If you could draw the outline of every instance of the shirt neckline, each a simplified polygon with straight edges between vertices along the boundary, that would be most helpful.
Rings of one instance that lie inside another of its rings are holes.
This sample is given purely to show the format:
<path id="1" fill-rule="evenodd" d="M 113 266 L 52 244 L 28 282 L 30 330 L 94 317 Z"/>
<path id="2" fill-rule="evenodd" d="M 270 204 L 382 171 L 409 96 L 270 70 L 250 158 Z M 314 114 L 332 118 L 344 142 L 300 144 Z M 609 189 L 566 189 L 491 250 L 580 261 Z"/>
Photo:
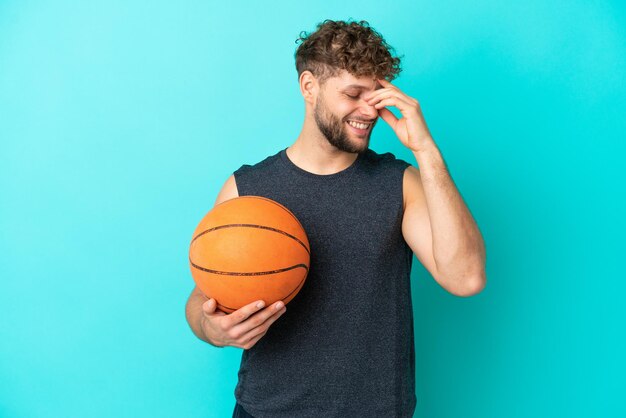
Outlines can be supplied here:
<path id="1" fill-rule="evenodd" d="M 364 157 L 364 153 L 359 153 L 356 159 L 351 165 L 344 169 L 336 173 L 328 174 L 318 174 L 310 172 L 301 168 L 291 161 L 286 152 L 288 147 L 280 151 L 280 155 L 281 159 L 285 164 L 289 168 L 293 171 L 299 174 L 310 178 L 319 179 L 333 179 L 337 178 L 342 177 L 350 173 L 359 165 Z"/>

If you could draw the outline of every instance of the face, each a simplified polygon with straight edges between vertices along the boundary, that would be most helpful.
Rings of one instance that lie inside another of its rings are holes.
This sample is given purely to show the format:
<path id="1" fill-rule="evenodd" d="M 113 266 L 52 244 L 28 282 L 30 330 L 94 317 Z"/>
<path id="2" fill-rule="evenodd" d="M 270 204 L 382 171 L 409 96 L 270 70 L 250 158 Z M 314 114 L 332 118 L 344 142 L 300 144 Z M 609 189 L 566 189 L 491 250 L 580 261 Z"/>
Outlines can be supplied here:
<path id="1" fill-rule="evenodd" d="M 331 145 L 345 152 L 354 153 L 362 153 L 368 149 L 371 133 L 378 118 L 378 110 L 368 104 L 361 98 L 364 93 L 383 87 L 373 78 L 363 77 L 357 78 L 342 70 L 339 76 L 328 79 L 326 83 L 320 89 L 314 109 L 314 118 L 319 129 Z"/>

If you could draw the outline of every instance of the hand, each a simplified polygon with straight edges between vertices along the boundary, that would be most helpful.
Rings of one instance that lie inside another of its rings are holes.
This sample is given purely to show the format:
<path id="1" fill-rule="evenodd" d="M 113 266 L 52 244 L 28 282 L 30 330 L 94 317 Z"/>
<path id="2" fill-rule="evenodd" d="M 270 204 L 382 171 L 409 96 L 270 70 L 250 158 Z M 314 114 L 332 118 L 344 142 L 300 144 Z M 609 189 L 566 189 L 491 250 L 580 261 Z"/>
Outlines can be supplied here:
<path id="1" fill-rule="evenodd" d="M 364 98 L 368 103 L 376 108 L 381 118 L 390 125 L 402 143 L 415 152 L 420 151 L 434 143 L 431 136 L 420 108 L 419 102 L 415 99 L 403 93 L 400 89 L 384 79 L 377 79 L 383 88 L 375 90 L 366 94 Z M 396 106 L 400 111 L 402 116 L 399 120 L 386 106 Z"/>
<path id="2" fill-rule="evenodd" d="M 215 299 L 211 298 L 202 304 L 203 315 L 201 319 L 201 323 L 202 329 L 205 335 L 213 345 L 220 346 L 230 346 L 248 349 L 255 345 L 257 341 L 265 335 L 270 325 L 276 321 L 286 310 L 282 301 L 276 302 L 271 306 L 261 311 L 262 307 L 257 307 L 258 301 L 252 303 L 244 306 L 230 314 L 225 313 L 216 309 L 216 303 Z"/>

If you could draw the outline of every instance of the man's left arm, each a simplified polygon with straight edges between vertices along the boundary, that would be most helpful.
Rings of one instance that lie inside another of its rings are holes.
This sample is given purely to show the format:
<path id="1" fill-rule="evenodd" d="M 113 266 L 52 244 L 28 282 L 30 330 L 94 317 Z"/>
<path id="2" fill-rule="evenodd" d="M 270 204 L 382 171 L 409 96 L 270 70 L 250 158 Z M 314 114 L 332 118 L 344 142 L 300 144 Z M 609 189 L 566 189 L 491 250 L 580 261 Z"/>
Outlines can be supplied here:
<path id="1" fill-rule="evenodd" d="M 405 239 L 417 257 L 440 285 L 453 294 L 461 296 L 469 296 L 480 292 L 486 284 L 485 262 L 486 256 L 484 241 L 476 224 L 450 176 L 442 156 L 428 130 L 418 101 L 406 94 L 386 80 L 378 79 L 381 87 L 368 94 L 366 101 L 378 109 L 379 116 L 390 125 L 402 143 L 413 152 L 420 169 L 411 166 L 406 169 L 404 176 L 403 189 L 405 209 L 402 228 Z M 398 119 L 386 106 L 396 106 L 403 116 Z"/>
<path id="2" fill-rule="evenodd" d="M 459 296 L 470 296 L 480 292 L 486 284 L 485 263 L 486 256 L 484 242 L 478 227 L 449 174 L 441 154 L 433 142 L 432 146 L 424 148 L 414 154 L 420 169 L 410 166 L 405 170 L 403 186 L 405 199 L 405 208 L 402 229 L 404 238 L 418 258 L 431 273 L 437 282 L 448 291 Z"/>

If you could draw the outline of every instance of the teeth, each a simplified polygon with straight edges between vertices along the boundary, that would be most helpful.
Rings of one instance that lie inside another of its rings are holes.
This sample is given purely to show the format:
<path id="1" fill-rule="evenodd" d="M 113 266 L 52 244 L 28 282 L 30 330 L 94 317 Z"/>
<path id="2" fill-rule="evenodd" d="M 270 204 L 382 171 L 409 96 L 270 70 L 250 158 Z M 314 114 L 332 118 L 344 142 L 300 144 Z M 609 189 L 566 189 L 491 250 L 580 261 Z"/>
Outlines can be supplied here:
<path id="1" fill-rule="evenodd" d="M 370 125 L 368 124 L 364 124 L 351 121 L 348 121 L 349 124 L 354 127 L 360 129 L 365 129 Z"/>

